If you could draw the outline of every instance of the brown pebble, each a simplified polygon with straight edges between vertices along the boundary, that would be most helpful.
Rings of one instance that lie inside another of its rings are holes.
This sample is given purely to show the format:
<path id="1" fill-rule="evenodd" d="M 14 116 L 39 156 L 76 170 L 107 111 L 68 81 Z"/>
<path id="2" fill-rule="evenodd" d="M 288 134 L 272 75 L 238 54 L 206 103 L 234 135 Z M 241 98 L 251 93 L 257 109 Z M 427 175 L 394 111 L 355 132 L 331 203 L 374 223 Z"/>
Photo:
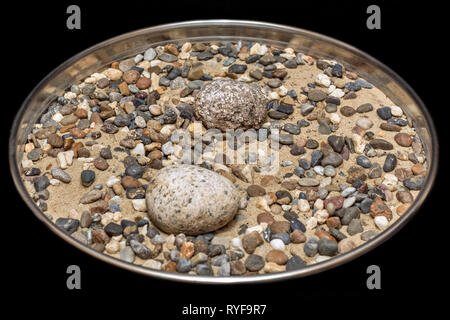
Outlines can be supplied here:
<path id="1" fill-rule="evenodd" d="M 395 176 L 400 180 L 398 181 L 403 181 L 405 179 L 412 177 L 412 173 L 411 171 L 404 168 L 396 168 L 394 172 Z"/>
<path id="2" fill-rule="evenodd" d="M 260 235 L 257 231 L 254 231 L 250 233 L 245 235 L 242 239 L 243 248 L 247 253 L 252 254 L 258 246 L 264 243 L 263 240 Z"/>
<path id="3" fill-rule="evenodd" d="M 91 115 L 90 119 L 90 123 L 94 123 L 100 126 L 103 124 L 103 121 L 98 112 L 93 112 Z"/>
<path id="4" fill-rule="evenodd" d="M 426 174 L 426 170 L 425 170 L 423 165 L 419 163 L 417 163 L 411 167 L 411 170 L 414 175 L 424 175 Z"/>
<path id="5" fill-rule="evenodd" d="M 403 191 L 399 191 L 396 193 L 396 197 L 400 202 L 405 203 L 409 203 L 413 202 L 414 199 L 412 194 L 409 191 L 405 190 Z"/>
<path id="6" fill-rule="evenodd" d="M 135 187 L 136 188 L 141 186 L 142 185 L 136 178 L 129 176 L 123 176 L 121 180 L 122 186 L 126 189 L 131 187 Z"/>
<path id="7" fill-rule="evenodd" d="M 90 156 L 90 152 L 87 148 L 83 147 L 81 147 L 77 149 L 77 157 L 80 158 L 89 158 Z"/>
<path id="8" fill-rule="evenodd" d="M 153 160 L 157 159 L 161 159 L 163 157 L 163 153 L 159 150 L 154 150 L 150 152 L 147 156 L 149 159 Z"/>
<path id="9" fill-rule="evenodd" d="M 302 231 L 298 229 L 295 229 L 290 235 L 290 239 L 292 243 L 296 244 L 303 243 L 306 241 L 306 237 Z"/>
<path id="10" fill-rule="evenodd" d="M 247 188 L 247 192 L 250 197 L 253 197 L 262 196 L 266 194 L 266 191 L 262 186 L 258 185 L 251 185 Z"/>
<path id="11" fill-rule="evenodd" d="M 343 116 L 348 117 L 349 117 L 353 115 L 356 113 L 356 110 L 353 108 L 349 106 L 344 106 L 340 108 L 340 111 Z"/>
<path id="12" fill-rule="evenodd" d="M 162 270 L 164 271 L 171 272 L 176 272 L 176 263 L 172 261 L 171 261 L 167 263 L 162 266 Z"/>
<path id="13" fill-rule="evenodd" d="M 127 84 L 125 81 L 121 83 L 118 86 L 118 88 L 121 94 L 127 96 L 131 93 L 130 92 Z"/>
<path id="14" fill-rule="evenodd" d="M 383 200 L 377 197 L 373 202 L 371 205 L 370 210 L 370 214 L 373 218 L 377 216 L 383 215 L 384 216 L 390 221 L 392 218 L 392 212 L 389 208 L 383 201 Z"/>
<path id="15" fill-rule="evenodd" d="M 396 212 L 399 216 L 404 214 L 406 212 L 410 205 L 410 203 L 405 203 L 400 205 L 399 205 L 396 210 Z"/>
<path id="16" fill-rule="evenodd" d="M 337 211 L 339 209 L 343 207 L 344 198 L 341 196 L 336 196 L 324 200 L 324 207 L 326 208 L 328 204 L 328 203 L 332 203 Z"/>
<path id="17" fill-rule="evenodd" d="M 73 137 L 77 139 L 81 139 L 85 137 L 88 134 L 83 130 L 82 130 L 79 128 L 75 127 L 75 128 L 70 129 L 70 133 Z"/>
<path id="18" fill-rule="evenodd" d="M 144 90 L 150 87 L 151 83 L 151 79 L 145 77 L 141 77 L 136 83 L 136 85 L 140 90 Z"/>
<path id="19" fill-rule="evenodd" d="M 186 258 L 191 258 L 194 253 L 195 249 L 195 247 L 194 243 L 189 241 L 185 241 L 182 245 L 180 251 L 181 255 Z"/>
<path id="20" fill-rule="evenodd" d="M 50 134 L 49 134 L 47 139 L 48 139 L 47 141 L 52 147 L 59 148 L 63 146 L 63 138 L 60 136 L 54 133 Z"/>
<path id="21" fill-rule="evenodd" d="M 271 211 L 274 215 L 278 215 L 282 213 L 283 211 L 281 205 L 277 204 L 274 204 L 270 206 Z"/>
<path id="22" fill-rule="evenodd" d="M 412 137 L 408 134 L 404 133 L 399 133 L 394 136 L 394 140 L 401 146 L 406 147 L 410 147 L 413 141 Z"/>
<path id="23" fill-rule="evenodd" d="M 296 189 L 296 188 L 298 184 L 296 180 L 286 180 L 281 183 L 281 187 L 288 190 L 292 191 L 292 190 Z M 288 204 L 290 202 L 289 200 Z"/>
<path id="24" fill-rule="evenodd" d="M 73 113 L 80 119 L 84 119 L 88 117 L 88 113 L 85 109 L 79 108 Z"/>
<path id="25" fill-rule="evenodd" d="M 326 223 L 329 228 L 333 228 L 340 229 L 342 225 L 340 219 L 341 218 L 333 216 L 335 217 L 330 217 L 328 218 Z"/>
<path id="26" fill-rule="evenodd" d="M 135 84 L 140 77 L 140 75 L 138 71 L 134 70 L 129 70 L 123 73 L 123 80 L 128 84 Z"/>
<path id="27" fill-rule="evenodd" d="M 103 229 L 93 229 L 92 232 L 92 241 L 95 243 L 100 243 L 104 244 L 108 243 L 110 239 L 109 237 Z"/>
<path id="28" fill-rule="evenodd" d="M 270 229 L 272 233 L 272 234 L 283 233 L 289 233 L 290 231 L 290 223 L 287 221 L 275 221 L 270 225 Z"/>
<path id="29" fill-rule="evenodd" d="M 275 176 L 271 175 L 265 175 L 261 178 L 260 182 L 262 186 L 266 187 L 272 184 L 276 184 L 279 183 L 279 178 Z"/>
<path id="30" fill-rule="evenodd" d="M 259 214 L 258 213 L 257 220 L 258 224 L 263 223 L 267 223 L 268 225 L 272 224 L 275 220 L 271 214 L 266 212 L 264 212 Z"/>
<path id="31" fill-rule="evenodd" d="M 335 242 L 337 242 L 335 238 L 328 232 L 324 230 L 318 229 L 317 231 L 316 229 L 315 235 L 320 239 L 324 238 L 327 239 L 331 240 Z"/>
<path id="32" fill-rule="evenodd" d="M 270 250 L 266 255 L 266 261 L 269 262 L 273 262 L 279 265 L 285 265 L 287 262 L 288 258 L 286 254 L 283 251 L 279 250 Z"/>
<path id="33" fill-rule="evenodd" d="M 240 260 L 235 260 L 237 261 L 231 261 L 230 263 L 230 267 L 231 275 L 242 275 L 246 272 L 246 268 L 244 263 Z"/>
<path id="34" fill-rule="evenodd" d="M 102 158 L 99 157 L 94 160 L 94 166 L 98 169 L 103 171 L 107 169 L 108 169 L 109 166 L 106 160 Z"/>
<path id="35" fill-rule="evenodd" d="M 348 238 L 341 240 L 338 244 L 338 252 L 342 254 L 350 251 L 356 247 L 356 244 L 349 238 Z"/>

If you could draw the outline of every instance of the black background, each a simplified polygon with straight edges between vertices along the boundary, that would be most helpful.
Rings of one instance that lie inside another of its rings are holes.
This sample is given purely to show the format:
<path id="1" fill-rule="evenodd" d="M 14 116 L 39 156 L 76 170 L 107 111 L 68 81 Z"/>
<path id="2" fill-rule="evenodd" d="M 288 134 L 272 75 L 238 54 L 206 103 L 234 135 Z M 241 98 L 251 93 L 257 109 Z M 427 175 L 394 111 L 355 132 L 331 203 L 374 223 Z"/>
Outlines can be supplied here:
<path id="1" fill-rule="evenodd" d="M 307 310 L 332 317 L 334 312 L 343 312 L 345 317 L 351 305 L 364 303 L 369 310 L 377 310 L 375 304 L 381 299 L 384 307 L 391 307 L 395 304 L 408 309 L 422 305 L 411 303 L 433 297 L 437 287 L 444 286 L 445 273 L 440 273 L 446 252 L 440 250 L 437 236 L 441 231 L 440 221 L 445 220 L 441 197 L 445 191 L 441 172 L 434 190 L 418 214 L 401 232 L 374 250 L 351 262 L 326 272 L 305 278 L 269 284 L 219 287 L 183 284 L 146 278 L 96 260 L 72 247 L 46 229 L 23 203 L 9 178 L 5 184 L 2 202 L 12 204 L 3 213 L 3 228 L 12 231 L 12 235 L 4 238 L 4 246 L 8 250 L 1 262 L 11 268 L 5 280 L 13 280 L 13 285 L 8 288 L 9 297 L 37 305 L 36 311 L 69 304 L 75 315 L 78 307 L 115 310 L 128 309 L 131 316 L 135 311 L 162 312 L 170 319 L 181 318 L 181 307 L 190 304 L 223 306 L 227 304 L 267 304 L 266 317 L 303 315 Z M 119 3 L 72 0 L 49 3 L 38 1 L 26 4 L 15 2 L 6 14 L 13 20 L 3 21 L 3 67 L 9 68 L 2 94 L 12 99 L 1 106 L 3 129 L 8 127 L 24 98 L 46 74 L 73 55 L 101 41 L 126 32 L 158 24 L 196 19 L 224 18 L 257 20 L 284 24 L 316 31 L 351 44 L 377 58 L 389 66 L 408 82 L 425 102 L 434 118 L 438 130 L 444 131 L 448 107 L 434 90 L 439 90 L 441 97 L 446 95 L 444 87 L 436 84 L 438 76 L 448 80 L 448 52 L 438 45 L 444 40 L 446 28 L 443 7 L 429 2 L 420 5 L 411 2 L 396 6 L 391 3 L 376 1 L 333 2 L 303 1 L 240 2 L 224 1 L 184 2 L 179 4 L 169 1 L 123 1 Z M 82 14 L 82 30 L 67 30 L 66 25 L 66 7 L 71 4 L 79 4 Z M 66 287 L 66 267 L 72 264 L 80 265 L 82 272 L 82 289 L 69 291 Z M 382 30 L 367 30 L 366 25 L 366 7 L 371 4 L 378 4 L 381 8 Z M 380 265 L 382 273 L 382 290 L 368 290 L 366 286 L 366 268 L 373 264 Z M 446 139 L 441 135 L 441 144 Z"/>

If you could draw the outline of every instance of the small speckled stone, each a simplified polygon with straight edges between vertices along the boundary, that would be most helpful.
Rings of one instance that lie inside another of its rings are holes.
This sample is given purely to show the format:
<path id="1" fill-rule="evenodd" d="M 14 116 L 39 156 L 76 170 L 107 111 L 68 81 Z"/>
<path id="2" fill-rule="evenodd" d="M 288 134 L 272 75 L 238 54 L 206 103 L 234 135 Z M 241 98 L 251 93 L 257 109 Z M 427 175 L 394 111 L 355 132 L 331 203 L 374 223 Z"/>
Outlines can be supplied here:
<path id="1" fill-rule="evenodd" d="M 221 130 L 243 128 L 259 128 L 265 120 L 267 113 L 266 102 L 266 98 L 261 89 L 257 86 L 230 79 L 218 79 L 210 82 L 204 86 L 202 88 L 197 95 L 195 103 L 193 107 L 196 117 L 201 120 L 207 128 L 216 128 Z"/>

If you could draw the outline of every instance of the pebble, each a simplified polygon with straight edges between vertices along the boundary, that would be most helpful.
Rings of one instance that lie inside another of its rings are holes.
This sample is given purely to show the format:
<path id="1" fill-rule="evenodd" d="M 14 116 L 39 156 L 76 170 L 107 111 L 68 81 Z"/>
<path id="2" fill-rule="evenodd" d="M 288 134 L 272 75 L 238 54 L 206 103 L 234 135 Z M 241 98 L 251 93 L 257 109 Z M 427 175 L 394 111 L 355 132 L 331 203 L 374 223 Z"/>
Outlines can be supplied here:
<path id="1" fill-rule="evenodd" d="M 357 125 L 361 128 L 365 130 L 366 130 L 370 129 L 373 125 L 373 123 L 370 119 L 362 117 L 356 121 L 356 125 Z"/>
<path id="2" fill-rule="evenodd" d="M 255 272 L 260 270 L 264 267 L 265 263 L 263 257 L 262 257 L 259 255 L 254 254 L 250 254 L 247 258 L 245 262 L 245 266 L 247 270 Z"/>
<path id="3" fill-rule="evenodd" d="M 405 133 L 398 133 L 394 136 L 394 140 L 398 143 L 397 144 L 404 147 L 410 147 L 412 144 L 413 140 L 411 136 Z"/>
<path id="4" fill-rule="evenodd" d="M 324 91 L 317 89 L 313 89 L 308 92 L 308 99 L 315 102 L 321 101 L 326 99 L 327 95 Z"/>
<path id="5" fill-rule="evenodd" d="M 386 155 L 385 161 L 383 166 L 383 170 L 386 172 L 390 172 L 394 170 L 396 168 L 397 164 L 397 158 L 394 154 L 390 153 Z"/>
<path id="6" fill-rule="evenodd" d="M 288 256 L 281 250 L 274 249 L 274 250 L 269 251 L 266 255 L 266 261 L 275 263 L 279 265 L 284 265 L 286 264 L 288 260 Z"/>
<path id="7" fill-rule="evenodd" d="M 241 74 L 245 73 L 245 72 L 247 69 L 247 65 L 239 64 L 233 64 L 228 68 L 228 72 L 230 73 Z"/>
<path id="8" fill-rule="evenodd" d="M 214 273 L 210 265 L 206 264 L 198 264 L 196 268 L 196 273 L 199 275 L 207 276 L 211 276 L 215 274 Z"/>
<path id="9" fill-rule="evenodd" d="M 306 256 L 311 257 L 315 256 L 318 252 L 318 246 L 319 242 L 318 238 L 314 237 L 309 237 L 311 238 L 308 238 L 304 245 L 304 252 Z"/>
<path id="10" fill-rule="evenodd" d="M 83 170 L 80 175 L 82 185 L 86 187 L 90 186 L 94 181 L 96 176 L 94 171 L 90 170 Z"/>
<path id="11" fill-rule="evenodd" d="M 408 188 L 410 190 L 418 190 L 422 189 L 423 185 L 425 181 L 425 176 L 421 175 L 419 175 L 414 177 L 405 179 L 403 181 L 404 186 Z"/>
<path id="12" fill-rule="evenodd" d="M 369 159 L 365 156 L 359 155 L 361 156 L 357 156 L 356 159 L 357 164 L 364 168 L 370 168 L 372 167 L 372 163 L 371 163 L 370 159 Z"/>
<path id="13" fill-rule="evenodd" d="M 262 196 L 266 194 L 266 191 L 262 186 L 258 185 L 250 185 L 247 189 L 247 194 L 251 197 L 255 197 Z"/>
<path id="14" fill-rule="evenodd" d="M 383 108 L 378 108 L 376 111 L 378 115 L 381 119 L 386 120 L 390 119 L 392 116 L 391 112 L 391 108 L 389 107 L 381 107 Z"/>
<path id="15" fill-rule="evenodd" d="M 58 218 L 55 222 L 56 226 L 62 230 L 69 235 L 75 232 L 78 228 L 80 223 L 79 220 L 75 219 L 65 218 Z"/>
<path id="16" fill-rule="evenodd" d="M 56 167 L 51 169 L 51 173 L 52 177 L 61 181 L 65 183 L 69 183 L 71 182 L 71 178 L 70 175 L 60 168 L 59 168 Z"/>
<path id="17" fill-rule="evenodd" d="M 339 154 L 335 152 L 330 152 L 329 154 L 324 157 L 321 161 L 322 166 L 325 166 L 330 165 L 334 167 L 337 167 L 341 165 L 343 161 L 343 159 L 340 154 Z"/>
<path id="18" fill-rule="evenodd" d="M 355 234 L 363 232 L 364 230 L 362 225 L 360 219 L 352 219 L 348 226 L 347 231 L 351 236 L 355 235 Z"/>
<path id="19" fill-rule="evenodd" d="M 359 113 L 365 113 L 369 112 L 373 110 L 373 105 L 369 103 L 366 103 L 361 105 L 355 110 Z"/>
<path id="20" fill-rule="evenodd" d="M 127 246 L 120 251 L 119 256 L 120 259 L 129 263 L 133 263 L 135 259 L 135 255 L 131 247 Z"/>
<path id="21" fill-rule="evenodd" d="M 385 216 L 379 215 L 374 218 L 374 222 L 377 227 L 381 230 L 383 230 L 388 226 L 389 222 L 387 218 Z"/>
<path id="22" fill-rule="evenodd" d="M 283 241 L 279 239 L 274 239 L 270 241 L 270 244 L 273 249 L 278 250 L 283 250 L 285 249 L 285 245 Z"/>
<path id="23" fill-rule="evenodd" d="M 338 251 L 338 247 L 336 242 L 328 239 L 327 238 L 323 238 L 318 241 L 318 251 L 320 255 L 330 256 L 334 256 Z"/>
<path id="24" fill-rule="evenodd" d="M 370 230 L 363 232 L 360 237 L 362 241 L 368 241 L 372 239 L 373 238 L 378 235 L 378 232 L 375 230 Z"/>
<path id="25" fill-rule="evenodd" d="M 185 258 L 180 258 L 176 263 L 176 270 L 181 273 L 186 273 L 190 271 L 192 266 L 191 267 L 191 262 L 189 259 Z"/>
<path id="26" fill-rule="evenodd" d="M 306 267 L 306 262 L 296 255 L 295 255 L 288 259 L 288 260 L 286 264 L 286 271 L 292 271 L 301 269 L 305 267 Z"/>

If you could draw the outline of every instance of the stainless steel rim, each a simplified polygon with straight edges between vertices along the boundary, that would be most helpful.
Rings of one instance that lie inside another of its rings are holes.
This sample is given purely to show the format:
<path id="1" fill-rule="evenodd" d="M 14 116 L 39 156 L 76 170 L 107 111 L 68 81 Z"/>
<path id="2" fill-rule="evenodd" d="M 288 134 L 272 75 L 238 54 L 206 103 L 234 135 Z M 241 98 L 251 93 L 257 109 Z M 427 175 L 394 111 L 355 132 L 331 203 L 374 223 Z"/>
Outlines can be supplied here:
<path id="1" fill-rule="evenodd" d="M 124 269 L 148 276 L 164 279 L 192 283 L 213 284 L 258 283 L 292 279 L 314 274 L 346 263 L 373 249 L 394 235 L 416 214 L 430 192 L 437 173 L 438 163 L 438 143 L 436 131 L 431 117 L 423 102 L 406 82 L 389 68 L 374 58 L 347 44 L 326 36 L 302 29 L 275 24 L 260 22 L 237 20 L 200 20 L 162 25 L 134 31 L 108 40 L 94 46 L 72 57 L 52 71 L 35 87 L 22 104 L 12 124 L 9 141 L 9 158 L 10 170 L 16 187 L 22 198 L 35 216 L 53 232 L 65 241 L 86 253 L 98 259 Z M 96 251 L 84 245 L 63 232 L 41 212 L 28 194 L 21 179 L 20 169 L 16 160 L 16 138 L 23 115 L 32 97 L 51 79 L 58 73 L 82 58 L 99 49 L 115 42 L 144 34 L 148 34 L 164 30 L 171 30 L 185 28 L 207 27 L 216 26 L 246 28 L 246 27 L 270 29 L 274 32 L 284 32 L 293 33 L 327 42 L 331 45 L 337 46 L 362 57 L 387 74 L 406 91 L 420 110 L 422 114 L 431 138 L 430 155 L 427 159 L 429 167 L 424 187 L 410 208 L 389 228 L 373 239 L 349 252 L 319 263 L 308 266 L 300 270 L 272 274 L 245 276 L 217 277 L 195 276 L 154 270 L 128 263 Z"/>

